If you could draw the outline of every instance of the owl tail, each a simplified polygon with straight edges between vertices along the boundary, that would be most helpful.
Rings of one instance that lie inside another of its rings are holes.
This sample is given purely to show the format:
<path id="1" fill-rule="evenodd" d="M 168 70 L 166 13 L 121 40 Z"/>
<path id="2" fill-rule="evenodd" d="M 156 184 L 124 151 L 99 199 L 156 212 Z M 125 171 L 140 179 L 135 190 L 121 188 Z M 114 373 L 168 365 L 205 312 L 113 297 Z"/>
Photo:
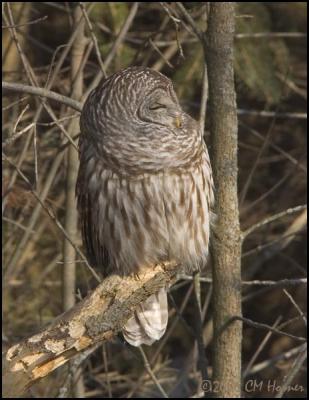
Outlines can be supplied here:
<path id="1" fill-rule="evenodd" d="M 160 339 L 163 335 L 166 329 L 168 320 L 168 313 L 167 292 L 165 288 L 161 288 L 156 294 L 150 296 L 146 301 L 139 305 L 135 311 L 133 316 L 128 320 L 123 329 L 123 335 L 127 342 L 134 346 L 138 346 L 142 344 L 150 345 L 155 341 Z"/>

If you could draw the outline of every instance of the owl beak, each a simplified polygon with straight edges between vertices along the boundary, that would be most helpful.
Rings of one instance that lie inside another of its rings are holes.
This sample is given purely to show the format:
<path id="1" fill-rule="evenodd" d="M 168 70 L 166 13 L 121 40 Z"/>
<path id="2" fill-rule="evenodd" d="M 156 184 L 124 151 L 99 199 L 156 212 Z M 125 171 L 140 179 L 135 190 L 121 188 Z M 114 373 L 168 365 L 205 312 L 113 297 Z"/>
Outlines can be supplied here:
<path id="1" fill-rule="evenodd" d="M 176 117 L 175 115 L 174 121 L 174 125 L 177 127 L 175 128 L 180 128 L 182 125 L 182 121 L 181 117 L 177 115 Z"/>

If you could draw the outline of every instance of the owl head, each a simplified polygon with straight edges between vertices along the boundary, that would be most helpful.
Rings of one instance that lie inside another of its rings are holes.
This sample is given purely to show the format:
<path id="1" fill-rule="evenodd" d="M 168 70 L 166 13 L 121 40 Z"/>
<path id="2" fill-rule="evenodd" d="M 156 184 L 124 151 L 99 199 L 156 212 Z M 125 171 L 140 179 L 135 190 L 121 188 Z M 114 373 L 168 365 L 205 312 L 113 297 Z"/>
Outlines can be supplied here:
<path id="1" fill-rule="evenodd" d="M 145 168 L 153 168 L 157 169 L 161 166 L 176 164 L 188 157 L 200 143 L 197 123 L 182 110 L 170 80 L 162 74 L 149 68 L 141 67 L 129 67 L 114 74 L 102 81 L 90 94 L 84 106 L 81 117 L 81 132 L 87 135 L 97 149 L 98 154 L 103 155 L 110 163 L 112 159 L 122 165 L 122 169 L 129 165 L 144 163 Z"/>
<path id="2" fill-rule="evenodd" d="M 102 81 L 99 85 L 90 95 L 85 105 L 84 110 L 86 110 L 89 102 L 97 104 L 96 115 L 102 122 L 105 126 L 116 120 L 118 124 L 124 121 L 128 128 L 133 123 L 140 125 L 156 124 L 161 126 L 179 129 L 182 125 L 182 116 L 183 112 L 180 106 L 172 84 L 171 80 L 162 74 L 149 68 L 139 67 L 129 67 L 114 74 Z"/>

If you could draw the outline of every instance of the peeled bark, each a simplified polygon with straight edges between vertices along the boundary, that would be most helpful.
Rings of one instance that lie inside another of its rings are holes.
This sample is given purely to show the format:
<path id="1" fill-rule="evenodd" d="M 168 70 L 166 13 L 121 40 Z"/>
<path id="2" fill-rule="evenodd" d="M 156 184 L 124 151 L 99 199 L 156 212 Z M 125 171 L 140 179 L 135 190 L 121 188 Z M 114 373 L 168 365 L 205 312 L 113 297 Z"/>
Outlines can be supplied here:
<path id="1" fill-rule="evenodd" d="M 179 273 L 179 265 L 173 263 L 159 264 L 152 269 L 147 268 L 136 277 L 129 276 L 125 277 L 114 275 L 108 277 L 89 295 L 85 299 L 53 321 L 51 325 L 41 332 L 9 348 L 3 356 L 3 397 L 19 397 L 37 380 L 47 375 L 55 369 L 69 361 L 75 356 L 97 344 L 111 339 L 121 330 L 125 323 L 133 313 L 136 307 L 161 288 L 175 281 L 177 269 Z"/>

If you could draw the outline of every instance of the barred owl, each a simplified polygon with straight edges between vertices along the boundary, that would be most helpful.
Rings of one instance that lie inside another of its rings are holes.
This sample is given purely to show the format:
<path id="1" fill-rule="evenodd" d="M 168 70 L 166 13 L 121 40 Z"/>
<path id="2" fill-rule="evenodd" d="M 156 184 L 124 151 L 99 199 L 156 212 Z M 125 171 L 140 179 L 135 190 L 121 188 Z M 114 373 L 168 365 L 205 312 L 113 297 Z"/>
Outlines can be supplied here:
<path id="1" fill-rule="evenodd" d="M 182 110 L 170 80 L 159 72 L 144 67 L 129 67 L 106 78 L 90 94 L 83 108 L 80 121 L 81 135 L 79 146 L 80 154 L 80 165 L 76 189 L 83 240 L 89 261 L 93 266 L 106 268 L 105 273 L 134 274 L 142 267 L 151 267 L 157 263 L 172 260 L 179 262 L 190 271 L 198 270 L 206 261 L 209 241 L 211 207 L 214 199 L 212 173 L 207 149 L 196 121 Z M 164 287 L 139 306 L 123 328 L 124 337 L 131 345 L 150 344 L 162 337 L 166 329 L 168 317 L 167 293 Z"/>

